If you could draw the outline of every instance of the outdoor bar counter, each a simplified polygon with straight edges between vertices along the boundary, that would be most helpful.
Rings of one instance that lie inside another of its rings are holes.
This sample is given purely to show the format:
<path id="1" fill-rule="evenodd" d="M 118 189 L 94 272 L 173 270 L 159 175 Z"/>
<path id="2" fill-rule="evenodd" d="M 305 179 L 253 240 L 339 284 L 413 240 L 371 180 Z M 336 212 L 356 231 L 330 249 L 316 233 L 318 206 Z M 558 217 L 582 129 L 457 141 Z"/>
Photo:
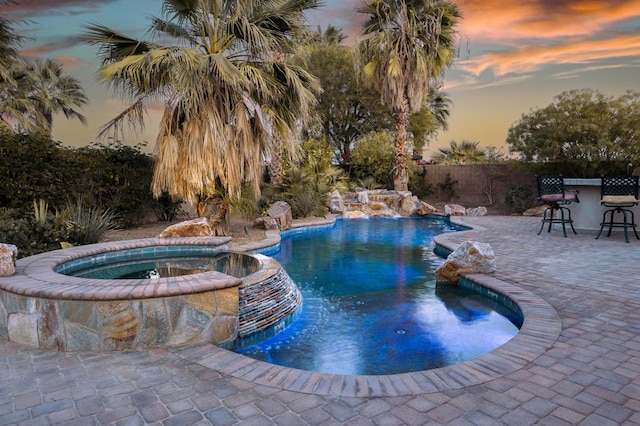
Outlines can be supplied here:
<path id="1" fill-rule="evenodd" d="M 578 233 L 592 233 L 597 235 L 600 229 L 604 211 L 609 208 L 600 205 L 601 194 L 600 191 L 601 178 L 565 178 L 564 183 L 567 190 L 578 190 L 579 203 L 572 203 L 566 207 L 570 208 L 574 227 Z M 633 211 L 636 218 L 636 223 L 640 223 L 640 207 L 636 206 L 626 208 Z M 622 221 L 622 215 L 617 212 L 613 219 L 617 221 Z M 608 227 L 604 227 L 603 234 L 600 238 L 605 238 L 608 231 Z M 612 232 L 622 232 L 623 229 L 614 227 Z M 634 239 L 633 232 L 630 228 L 630 238 Z M 628 218 L 629 222 L 632 219 Z"/>

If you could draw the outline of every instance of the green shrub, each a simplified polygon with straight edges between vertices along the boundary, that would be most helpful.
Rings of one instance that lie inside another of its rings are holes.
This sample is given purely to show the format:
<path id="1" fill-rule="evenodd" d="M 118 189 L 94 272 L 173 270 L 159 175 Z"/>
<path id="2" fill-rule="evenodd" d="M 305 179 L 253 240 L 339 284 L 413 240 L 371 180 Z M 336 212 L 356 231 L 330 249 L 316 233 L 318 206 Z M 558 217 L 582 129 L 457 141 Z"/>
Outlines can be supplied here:
<path id="1" fill-rule="evenodd" d="M 17 246 L 19 258 L 62 248 L 63 243 L 74 245 L 82 245 L 100 242 L 106 231 L 114 229 L 116 221 L 112 213 L 93 207 L 89 207 L 81 204 L 68 206 L 54 214 L 49 211 L 47 203 L 41 200 L 33 203 L 33 212 L 29 215 L 24 215 L 19 209 L 0 209 L 0 241 Z"/>
<path id="2" fill-rule="evenodd" d="M 350 159 L 350 178 L 353 180 L 362 180 L 370 178 L 387 189 L 391 189 L 394 187 L 393 180 L 393 170 L 395 166 L 395 155 L 394 136 L 388 132 L 371 132 L 362 138 L 357 142 Z"/>
<path id="3" fill-rule="evenodd" d="M 312 191 L 305 191 L 300 193 L 290 194 L 287 200 L 291 207 L 292 211 L 292 216 L 298 218 L 303 218 L 313 216 L 323 216 L 328 212 L 327 203 L 328 205 L 327 194 L 322 194 Z"/>
<path id="4" fill-rule="evenodd" d="M 532 189 L 530 186 L 519 184 L 515 184 L 508 189 L 505 196 L 505 204 L 511 213 L 521 213 L 530 208 L 534 205 L 534 194 Z"/>
<path id="5" fill-rule="evenodd" d="M 311 139 L 302 143 L 303 153 L 300 163 L 296 165 L 290 165 L 286 167 L 282 183 L 278 185 L 267 185 L 263 189 L 259 205 L 260 210 L 264 212 L 272 204 L 277 201 L 285 201 L 291 206 L 293 218 L 307 217 L 314 215 L 322 216 L 328 211 L 329 195 L 333 190 L 345 191 L 348 187 L 345 173 L 340 169 L 334 166 L 331 161 L 331 149 L 327 147 L 326 141 Z"/>
<path id="6" fill-rule="evenodd" d="M 104 210 L 94 207 L 88 206 L 81 202 L 78 202 L 74 205 L 69 205 L 61 215 L 56 215 L 63 225 L 65 229 L 66 242 L 75 245 L 81 245 L 97 243 L 101 241 L 107 231 L 111 230 L 116 228 L 117 218 L 115 214 L 109 210 Z"/>

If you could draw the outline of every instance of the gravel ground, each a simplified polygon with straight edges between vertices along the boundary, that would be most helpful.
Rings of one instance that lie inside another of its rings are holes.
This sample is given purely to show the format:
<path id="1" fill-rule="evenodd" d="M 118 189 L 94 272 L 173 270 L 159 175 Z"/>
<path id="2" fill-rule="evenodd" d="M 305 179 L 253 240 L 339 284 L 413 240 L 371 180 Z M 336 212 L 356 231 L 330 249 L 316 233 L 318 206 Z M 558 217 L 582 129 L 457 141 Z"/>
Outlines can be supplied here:
<path id="1" fill-rule="evenodd" d="M 115 241 L 135 239 L 152 238 L 157 236 L 166 228 L 171 225 L 180 221 L 172 222 L 161 222 L 143 225 L 136 227 L 115 230 L 107 232 L 103 241 Z M 265 238 L 265 231 L 254 226 L 248 221 L 235 218 L 231 220 L 230 231 L 230 236 L 234 238 L 229 245 L 232 250 L 234 246 L 245 244 L 250 242 L 259 241 Z"/>

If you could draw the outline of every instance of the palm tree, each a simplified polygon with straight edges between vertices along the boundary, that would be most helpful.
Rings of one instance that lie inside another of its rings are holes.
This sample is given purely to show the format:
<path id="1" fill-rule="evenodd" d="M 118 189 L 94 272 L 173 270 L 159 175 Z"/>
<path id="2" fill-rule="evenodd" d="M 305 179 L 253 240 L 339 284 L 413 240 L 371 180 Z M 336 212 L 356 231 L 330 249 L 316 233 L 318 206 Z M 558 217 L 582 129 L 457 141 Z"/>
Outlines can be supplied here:
<path id="1" fill-rule="evenodd" d="M 67 119 L 76 118 L 85 126 L 87 122 L 85 116 L 74 108 L 88 104 L 88 100 L 78 80 L 68 75 L 64 75 L 62 67 L 51 59 L 42 60 L 38 59 L 32 62 L 26 62 L 27 72 L 29 76 L 26 80 L 29 86 L 24 88 L 30 97 L 36 102 L 38 110 L 42 113 L 45 121 L 45 131 L 51 136 L 53 125 L 53 114 L 63 112 Z"/>
<path id="2" fill-rule="evenodd" d="M 4 14 L 0 13 L 0 120 L 4 121 L 9 127 L 17 127 L 23 130 L 38 130 L 38 125 L 44 122 L 42 116 L 36 108 L 32 100 L 25 96 L 18 84 L 29 76 L 26 70 L 17 50 L 23 39 L 14 29 L 14 22 L 8 20 Z M 0 11 L 6 6 L 16 3 L 11 0 L 0 0 Z"/>
<path id="3" fill-rule="evenodd" d="M 31 87 L 32 77 L 31 73 L 27 69 L 26 64 L 18 58 L 7 63 L 7 67 L 4 71 L 4 77 L 0 79 L 0 119 L 7 124 L 9 128 L 17 129 L 21 132 L 36 132 L 43 131 L 46 126 L 46 121 L 44 116 L 38 107 L 38 103 L 31 97 L 28 91 Z"/>
<path id="4" fill-rule="evenodd" d="M 478 147 L 479 142 L 475 141 L 463 140 L 459 144 L 455 141 L 451 141 L 449 148 L 440 148 L 438 153 L 434 157 L 434 159 L 440 162 L 444 162 L 461 165 L 462 164 L 469 164 L 480 163 L 485 157 L 485 152 Z"/>
<path id="5" fill-rule="evenodd" d="M 3 82 L 11 78 L 10 70 L 14 61 L 18 58 L 18 53 L 17 48 L 23 39 L 24 38 L 16 33 L 13 27 L 13 22 L 7 19 L 5 15 L 0 13 L 0 82 Z M 16 3 L 15 1 L 9 0 L 0 0 L 0 12 L 6 6 Z"/>
<path id="6" fill-rule="evenodd" d="M 272 129 L 286 136 L 294 133 L 295 117 L 307 114 L 314 97 L 315 79 L 303 69 L 277 59 L 293 51 L 292 37 L 305 30 L 302 13 L 319 5 L 319 0 L 163 0 L 163 18 L 152 17 L 151 31 L 168 44 L 134 39 L 107 27 L 95 24 L 88 26 L 85 41 L 99 45 L 104 64 L 99 73 L 99 78 L 120 92 L 134 98 L 132 105 L 105 126 L 103 134 L 111 130 L 119 132 L 127 121 L 137 127 L 143 125 L 145 106 L 149 101 L 160 100 L 164 102 L 164 111 L 156 144 L 156 159 L 152 188 L 156 197 L 166 192 L 174 198 L 188 200 L 196 205 L 200 214 L 204 215 L 207 204 L 214 204 L 215 219 L 226 218 L 229 199 L 239 197 L 243 184 L 250 183 L 257 194 L 265 160 L 271 151 L 269 135 Z M 283 137 L 287 153 L 297 152 L 293 137 Z M 213 221 L 217 233 L 225 233 L 224 224 Z"/>
<path id="7" fill-rule="evenodd" d="M 357 11 L 369 16 L 364 24 L 363 39 L 359 44 L 359 50 L 366 63 L 365 72 L 369 75 L 380 92 L 383 103 L 390 107 L 395 121 L 396 128 L 394 186 L 396 190 L 406 191 L 408 183 L 407 142 L 407 129 L 410 113 L 417 111 L 422 107 L 424 98 L 429 94 L 430 80 L 442 74 L 445 68 L 452 63 L 455 52 L 455 34 L 454 27 L 461 16 L 456 6 L 451 2 L 444 0 L 372 0 L 364 3 Z"/>
<path id="8" fill-rule="evenodd" d="M 9 79 L 0 82 L 0 115 L 4 121 L 15 126 L 22 131 L 33 132 L 42 132 L 51 137 L 54 113 L 63 112 L 67 118 L 78 118 L 82 124 L 86 124 L 86 118 L 74 108 L 85 104 L 89 101 L 77 79 L 63 74 L 62 66 L 49 59 L 44 61 L 39 59 L 32 61 L 25 59 L 16 59 L 9 70 Z"/>

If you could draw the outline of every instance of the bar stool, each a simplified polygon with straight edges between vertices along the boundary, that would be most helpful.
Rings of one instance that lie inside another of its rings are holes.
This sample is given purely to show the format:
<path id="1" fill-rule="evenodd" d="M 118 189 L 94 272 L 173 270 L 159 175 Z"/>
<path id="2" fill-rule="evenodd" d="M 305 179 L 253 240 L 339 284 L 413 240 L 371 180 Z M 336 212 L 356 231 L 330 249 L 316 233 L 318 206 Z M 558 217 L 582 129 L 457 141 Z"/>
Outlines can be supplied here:
<path id="1" fill-rule="evenodd" d="M 597 240 L 602 233 L 604 228 L 608 227 L 607 237 L 610 237 L 613 227 L 619 227 L 623 228 L 626 242 L 629 243 L 628 228 L 633 229 L 636 238 L 640 239 L 636 230 L 637 226 L 635 223 L 634 212 L 628 208 L 638 205 L 638 192 L 639 176 L 609 176 L 601 178 L 601 205 L 610 208 L 604 212 L 600 230 L 596 238 Z M 622 213 L 622 221 L 614 221 L 614 214 Z M 628 220 L 629 214 L 631 221 Z M 607 221 L 607 214 L 609 217 Z"/>
<path id="2" fill-rule="evenodd" d="M 550 232 L 553 224 L 561 224 L 565 238 L 567 236 L 566 229 L 566 224 L 569 224 L 574 234 L 577 234 L 573 226 L 573 222 L 570 209 L 563 206 L 574 202 L 579 203 L 578 195 L 578 191 L 566 190 L 564 184 L 564 179 L 562 174 L 556 174 L 554 175 L 549 174 L 545 175 L 536 175 L 538 190 L 538 195 L 537 200 L 541 201 L 549 206 L 545 209 L 543 213 L 542 223 L 538 235 L 541 233 L 546 223 L 549 223 L 548 232 Z"/>

